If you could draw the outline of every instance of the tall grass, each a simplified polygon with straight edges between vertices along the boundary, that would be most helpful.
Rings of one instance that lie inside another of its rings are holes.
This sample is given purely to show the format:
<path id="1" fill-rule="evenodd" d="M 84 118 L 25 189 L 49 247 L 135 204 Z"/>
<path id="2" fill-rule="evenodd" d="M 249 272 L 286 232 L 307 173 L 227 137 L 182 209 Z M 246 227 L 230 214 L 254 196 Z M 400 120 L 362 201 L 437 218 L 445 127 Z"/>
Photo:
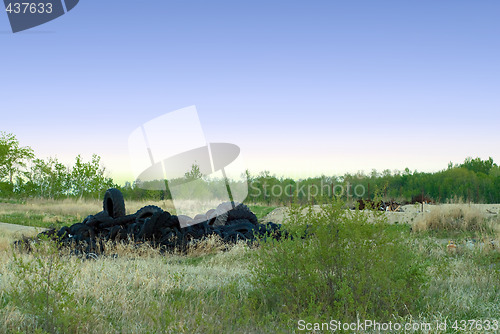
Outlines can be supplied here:
<path id="1" fill-rule="evenodd" d="M 199 245 L 188 252 L 187 256 L 171 254 L 163 256 L 155 249 L 146 247 L 138 248 L 133 246 L 119 245 L 113 250 L 116 256 L 101 257 L 97 260 L 85 260 L 74 256 L 68 257 L 63 254 L 57 259 L 51 257 L 50 252 L 36 252 L 31 254 L 2 252 L 0 258 L 0 332 L 9 332 L 18 330 L 22 332 L 34 332 L 37 328 L 52 333 L 78 332 L 83 333 L 138 333 L 151 332 L 184 333 L 202 332 L 207 333 L 234 331 L 246 327 L 249 332 L 258 331 L 249 315 L 242 315 L 240 300 L 244 299 L 250 288 L 249 275 L 248 247 L 241 243 L 224 252 L 216 252 L 218 240 L 208 240 L 204 245 Z M 66 286 L 56 285 L 49 289 L 48 266 L 51 260 L 59 266 L 53 273 L 55 283 L 62 281 Z M 64 291 L 68 293 L 63 304 L 60 297 Z M 258 328 L 266 328 L 269 324 L 260 323 Z M 48 294 L 50 302 L 47 308 L 45 298 Z M 24 269 L 24 275 L 19 274 Z"/>
<path id="2" fill-rule="evenodd" d="M 410 233 L 410 225 L 388 225 L 383 212 L 368 214 L 358 211 L 346 211 L 340 203 L 334 202 L 320 208 L 291 208 L 286 223 L 291 238 L 278 242 L 267 239 L 249 247 L 244 242 L 228 248 L 216 237 L 191 246 L 187 254 L 173 253 L 162 254 L 158 249 L 144 245 L 140 246 L 108 243 L 106 255 L 93 260 L 52 251 L 50 247 L 29 254 L 9 247 L 19 235 L 0 234 L 0 333 L 225 333 L 298 333 L 297 322 L 300 318 L 307 321 L 372 319 L 378 321 L 390 320 L 401 322 L 430 321 L 450 319 L 496 319 L 500 313 L 500 256 L 497 249 L 466 249 L 450 255 L 442 241 L 428 233 Z M 309 237 L 302 239 L 306 230 Z"/>
<path id="3" fill-rule="evenodd" d="M 491 229 L 491 225 L 487 220 L 485 214 L 476 207 L 463 204 L 461 205 L 456 205 L 438 206 L 429 212 L 419 216 L 414 223 L 414 227 L 415 231 L 454 231 L 485 232 Z"/>

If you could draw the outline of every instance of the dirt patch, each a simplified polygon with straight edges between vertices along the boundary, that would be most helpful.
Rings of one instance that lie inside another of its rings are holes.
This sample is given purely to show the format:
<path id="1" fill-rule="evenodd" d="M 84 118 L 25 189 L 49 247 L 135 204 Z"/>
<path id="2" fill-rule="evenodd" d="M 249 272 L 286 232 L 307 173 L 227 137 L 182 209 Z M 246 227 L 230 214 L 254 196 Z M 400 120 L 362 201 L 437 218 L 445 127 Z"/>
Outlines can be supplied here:
<path id="1" fill-rule="evenodd" d="M 45 230 L 46 229 L 40 228 L 32 227 L 13 224 L 1 223 L 0 221 L 0 251 L 6 251 L 10 249 L 14 241 L 15 240 L 24 237 L 32 237 Z"/>
<path id="2" fill-rule="evenodd" d="M 422 205 L 417 203 L 418 204 L 409 204 L 401 207 L 401 212 L 385 212 L 389 223 L 393 224 L 396 223 L 405 223 L 412 224 L 418 217 L 430 212 L 436 208 L 441 207 L 468 206 L 468 204 L 440 204 L 436 205 L 432 204 L 424 204 L 422 209 Z M 483 213 L 487 217 L 496 217 L 500 212 L 500 204 L 472 204 L 469 206 L 473 207 Z M 279 224 L 283 223 L 287 214 L 287 207 L 281 207 L 274 210 L 263 218 L 262 221 L 266 222 L 270 221 Z M 315 205 L 312 209 L 316 212 L 320 210 L 320 205 Z"/>
<path id="3" fill-rule="evenodd" d="M 40 228 L 27 226 L 13 224 L 1 223 L 0 221 L 0 234 L 9 235 L 35 235 L 45 230 L 44 228 Z"/>

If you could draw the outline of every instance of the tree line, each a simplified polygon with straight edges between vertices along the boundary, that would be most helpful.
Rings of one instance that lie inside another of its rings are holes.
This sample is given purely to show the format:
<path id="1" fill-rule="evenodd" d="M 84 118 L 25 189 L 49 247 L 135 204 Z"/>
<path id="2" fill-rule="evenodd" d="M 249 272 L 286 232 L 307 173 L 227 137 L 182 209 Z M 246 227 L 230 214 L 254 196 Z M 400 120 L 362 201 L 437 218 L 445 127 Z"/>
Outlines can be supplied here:
<path id="1" fill-rule="evenodd" d="M 323 176 L 298 180 L 280 177 L 264 172 L 256 176 L 249 176 L 249 195 L 248 200 L 257 203 L 265 203 L 275 205 L 293 202 L 302 204 L 307 203 L 317 204 L 336 196 L 345 200 L 370 199 L 394 200 L 403 203 L 410 203 L 422 197 L 426 200 L 438 203 L 455 202 L 500 203 L 500 169 L 491 157 L 486 160 L 468 157 L 463 163 L 457 164 L 449 163 L 447 168 L 437 172 L 431 173 L 411 171 L 407 168 L 403 171 L 395 171 L 385 170 L 381 172 L 374 170 L 369 174 L 361 172 L 354 174 L 346 174 L 342 176 Z"/>
<path id="2" fill-rule="evenodd" d="M 116 185 L 111 178 L 106 176 L 106 171 L 99 156 L 93 155 L 91 161 L 84 161 L 80 155 L 76 156 L 74 166 L 67 166 L 58 161 L 54 156 L 46 159 L 37 158 L 32 148 L 28 147 L 22 147 L 15 135 L 10 133 L 0 132 L 0 197 L 6 198 L 17 197 L 34 197 L 56 199 L 71 197 L 80 198 L 100 198 L 107 189 Z"/>
<path id="3" fill-rule="evenodd" d="M 486 160 L 468 157 L 460 164 L 449 163 L 446 169 L 433 173 L 411 171 L 407 168 L 403 171 L 395 171 L 385 170 L 381 172 L 374 170 L 368 174 L 361 172 L 339 176 L 322 176 L 296 180 L 273 175 L 267 171 L 254 175 L 247 171 L 243 177 L 248 185 L 247 203 L 258 203 L 272 205 L 283 205 L 292 202 L 301 204 L 310 203 L 320 203 L 336 196 L 348 200 L 381 198 L 385 200 L 394 200 L 404 203 L 421 196 L 438 203 L 457 201 L 481 203 L 500 203 L 500 168 L 491 157 Z M 164 190 L 147 190 L 160 188 L 156 185 L 141 184 L 126 182 L 124 186 L 119 186 L 108 176 L 99 156 L 93 155 L 91 161 L 86 162 L 78 155 L 73 166 L 65 166 L 55 158 L 40 159 L 35 157 L 33 150 L 29 147 L 21 147 L 15 135 L 0 131 L 0 197 L 35 197 L 57 199 L 69 197 L 84 198 L 101 198 L 106 189 L 113 187 L 119 188 L 127 200 L 166 200 L 172 197 L 169 186 L 197 180 L 191 190 L 188 186 L 185 193 L 178 195 L 190 198 L 193 192 L 210 192 L 221 198 L 227 198 L 226 187 L 223 180 L 205 178 L 196 166 L 181 179 L 152 181 L 163 185 Z"/>

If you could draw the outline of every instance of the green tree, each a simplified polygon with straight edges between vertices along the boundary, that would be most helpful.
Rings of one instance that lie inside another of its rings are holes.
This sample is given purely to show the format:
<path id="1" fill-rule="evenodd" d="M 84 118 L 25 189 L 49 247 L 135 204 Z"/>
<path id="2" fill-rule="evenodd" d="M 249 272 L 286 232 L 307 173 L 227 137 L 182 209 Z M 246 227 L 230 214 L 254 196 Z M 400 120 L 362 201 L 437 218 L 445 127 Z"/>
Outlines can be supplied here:
<path id="1" fill-rule="evenodd" d="M 490 156 L 488 160 L 481 160 L 479 157 L 474 159 L 471 157 L 469 157 L 465 159 L 464 163 L 459 166 L 463 167 L 476 173 L 479 173 L 488 174 L 492 167 L 496 166 L 496 165 L 491 157 Z"/>
<path id="2" fill-rule="evenodd" d="M 200 168 L 198 164 L 192 164 L 191 170 L 188 172 L 186 172 L 184 176 L 187 181 L 197 180 L 198 179 L 202 179 L 204 175 L 201 173 Z"/>
<path id="3" fill-rule="evenodd" d="M 99 197 L 100 194 L 107 189 L 114 186 L 112 179 L 105 176 L 105 167 L 101 166 L 101 157 L 94 154 L 90 162 L 84 162 L 79 154 L 76 158 L 76 161 L 69 176 L 69 188 L 73 195 L 81 198 L 84 197 Z"/>
<path id="4" fill-rule="evenodd" d="M 32 147 L 21 147 L 18 140 L 14 134 L 4 132 L 0 132 L 0 180 L 7 178 L 9 183 L 12 185 L 15 176 L 20 174 L 25 167 L 27 162 L 34 157 L 34 153 Z"/>
<path id="5" fill-rule="evenodd" d="M 29 172 L 25 173 L 28 180 L 23 187 L 26 194 L 28 195 L 55 199 L 63 197 L 69 194 L 69 180 L 70 176 L 69 169 L 57 160 L 57 158 L 48 158 L 47 160 L 37 159 L 39 158 L 33 160 L 33 162 Z"/>

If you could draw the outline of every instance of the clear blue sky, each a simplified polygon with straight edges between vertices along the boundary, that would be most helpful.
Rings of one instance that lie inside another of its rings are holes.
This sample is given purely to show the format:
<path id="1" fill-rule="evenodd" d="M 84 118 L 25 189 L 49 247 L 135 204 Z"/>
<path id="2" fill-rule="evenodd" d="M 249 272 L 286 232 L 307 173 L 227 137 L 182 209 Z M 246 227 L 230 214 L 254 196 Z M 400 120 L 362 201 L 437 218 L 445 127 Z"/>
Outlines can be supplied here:
<path id="1" fill-rule="evenodd" d="M 445 168 L 449 161 L 460 162 L 467 156 L 500 159 L 500 2 L 496 1 L 189 1 L 151 0 L 147 1 L 83 0 L 71 12 L 49 23 L 19 34 L 11 34 L 6 13 L 0 13 L 0 130 L 15 133 L 22 144 L 32 146 L 39 157 L 54 156 L 68 164 L 80 153 L 87 159 L 98 153 L 116 181 L 131 179 L 128 156 L 128 136 L 137 126 L 170 111 L 196 104 L 206 137 L 211 142 L 230 142 L 240 145 L 247 167 L 254 173 L 267 169 L 276 174 L 303 177 L 311 175 L 390 169 L 433 171 Z"/>

